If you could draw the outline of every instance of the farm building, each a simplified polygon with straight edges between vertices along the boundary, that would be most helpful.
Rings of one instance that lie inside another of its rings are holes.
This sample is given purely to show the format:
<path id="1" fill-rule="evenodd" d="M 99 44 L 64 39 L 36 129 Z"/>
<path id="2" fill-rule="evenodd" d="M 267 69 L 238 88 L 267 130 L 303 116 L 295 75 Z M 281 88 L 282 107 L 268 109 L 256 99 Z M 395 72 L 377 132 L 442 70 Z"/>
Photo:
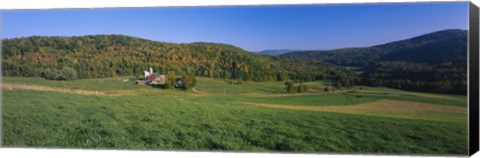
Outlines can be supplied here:
<path id="1" fill-rule="evenodd" d="M 149 71 L 144 71 L 144 78 L 140 80 L 137 80 L 137 84 L 140 85 L 149 85 L 164 84 L 165 82 L 165 76 L 160 74 L 156 72 L 154 73 L 152 68 L 150 68 Z"/>
<path id="2" fill-rule="evenodd" d="M 161 75 L 157 73 L 152 73 L 154 74 L 150 74 L 147 78 L 148 81 L 150 81 L 150 84 L 165 84 L 165 76 L 163 75 Z"/>
<path id="3" fill-rule="evenodd" d="M 158 72 L 153 72 L 153 69 L 151 68 L 150 67 L 149 71 L 144 71 L 144 78 L 136 81 L 138 82 L 135 82 L 139 85 L 145 85 L 160 86 L 165 85 L 166 80 L 166 76 L 162 74 L 156 73 Z M 180 75 L 175 77 L 175 83 L 174 87 L 177 88 L 185 87 L 184 86 L 183 76 Z"/>

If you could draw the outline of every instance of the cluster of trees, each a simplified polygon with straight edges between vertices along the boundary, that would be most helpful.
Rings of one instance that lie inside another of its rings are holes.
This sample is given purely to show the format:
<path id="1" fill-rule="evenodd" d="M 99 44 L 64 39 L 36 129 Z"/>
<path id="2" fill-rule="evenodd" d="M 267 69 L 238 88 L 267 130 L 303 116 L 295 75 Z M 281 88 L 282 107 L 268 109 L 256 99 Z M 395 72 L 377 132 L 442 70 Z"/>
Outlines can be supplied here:
<path id="1" fill-rule="evenodd" d="M 342 67 L 314 60 L 304 60 L 306 61 L 299 60 L 295 60 L 285 59 L 279 58 L 282 62 L 282 68 L 288 71 L 288 76 L 277 81 L 290 80 L 296 83 L 307 82 L 319 80 L 326 80 L 331 81 L 333 85 L 341 87 L 346 86 L 352 86 L 358 82 L 358 78 L 353 71 L 351 71 Z"/>
<path id="2" fill-rule="evenodd" d="M 307 85 L 305 85 L 302 83 L 301 82 L 297 85 L 296 85 L 291 81 L 286 81 L 285 84 L 285 90 L 289 93 L 297 93 L 308 92 L 308 90 L 309 90 Z"/>

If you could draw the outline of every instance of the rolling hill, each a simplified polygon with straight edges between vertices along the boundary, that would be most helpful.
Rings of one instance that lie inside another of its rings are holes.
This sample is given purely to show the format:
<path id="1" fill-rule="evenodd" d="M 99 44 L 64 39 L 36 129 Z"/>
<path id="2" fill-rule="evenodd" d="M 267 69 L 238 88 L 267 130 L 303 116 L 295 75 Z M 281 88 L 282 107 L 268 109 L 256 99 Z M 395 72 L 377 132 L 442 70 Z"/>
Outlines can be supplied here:
<path id="1" fill-rule="evenodd" d="M 315 60 L 322 61 L 338 65 L 351 66 L 365 66 L 372 62 L 387 61 L 400 61 L 432 64 L 436 65 L 448 62 L 466 62 L 467 38 L 467 30 L 452 29 L 435 32 L 399 41 L 363 48 L 349 48 L 321 51 L 301 51 L 286 53 L 278 57 L 296 60 Z"/>
<path id="2" fill-rule="evenodd" d="M 319 76 L 325 76 L 330 70 L 338 71 L 342 69 L 334 65 L 315 62 L 315 64 L 303 63 L 293 63 L 270 56 L 255 54 L 234 46 L 225 44 L 201 42 L 180 44 L 154 41 L 122 35 L 91 35 L 75 37 L 53 37 L 37 36 L 4 40 L 2 46 L 3 76 L 41 77 L 53 69 L 58 71 L 75 69 L 79 79 L 94 78 L 99 78 L 130 75 L 142 75 L 144 70 L 153 67 L 154 71 L 165 74 L 172 71 L 178 74 L 185 74 L 215 78 L 251 80 L 256 81 L 286 80 L 290 78 L 306 80 L 311 80 Z"/>
<path id="3" fill-rule="evenodd" d="M 44 69 L 51 68 L 55 68 L 59 69 L 66 66 L 71 67 L 77 70 L 79 78 L 95 78 L 110 77 L 118 75 L 136 75 L 140 74 L 149 67 L 153 67 L 155 71 L 165 73 L 168 71 L 174 71 L 178 73 L 183 73 L 194 74 L 198 76 L 202 76 L 230 78 L 235 74 L 245 78 L 259 81 L 267 80 L 283 73 L 275 70 L 273 66 L 278 66 L 278 62 L 267 57 L 257 55 L 231 45 L 199 42 L 188 44 L 180 44 L 152 41 L 139 38 L 120 35 L 91 35 L 93 36 L 69 37 L 42 37 L 36 36 L 32 37 L 4 40 L 3 47 L 4 75 L 11 76 L 41 76 Z M 265 77 L 259 76 L 254 74 L 261 72 L 266 75 Z"/>
<path id="4" fill-rule="evenodd" d="M 281 55 L 278 57 L 301 62 L 307 62 L 311 61 L 324 62 L 342 66 L 356 67 L 357 71 L 362 72 L 360 81 L 355 84 L 372 86 L 383 86 L 401 89 L 442 93 L 466 94 L 467 86 L 467 30 L 450 29 L 448 30 L 438 31 L 404 40 L 363 48 L 350 48 L 322 51 L 309 51 L 293 52 Z"/>

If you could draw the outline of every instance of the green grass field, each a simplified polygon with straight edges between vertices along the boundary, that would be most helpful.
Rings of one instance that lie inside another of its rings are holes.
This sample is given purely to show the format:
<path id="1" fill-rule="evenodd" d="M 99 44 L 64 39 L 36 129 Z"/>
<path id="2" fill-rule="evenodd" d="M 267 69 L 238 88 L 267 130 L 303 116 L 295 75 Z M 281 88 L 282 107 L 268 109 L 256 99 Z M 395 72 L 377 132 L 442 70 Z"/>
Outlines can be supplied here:
<path id="1" fill-rule="evenodd" d="M 210 78 L 206 78 L 198 77 L 197 79 L 198 85 L 197 83 L 196 89 L 203 91 L 201 92 L 205 92 L 213 94 L 235 94 L 256 93 L 263 94 L 278 93 L 282 93 L 284 90 L 284 82 L 263 82 L 259 83 L 251 81 L 243 81 L 242 84 L 236 85 L 232 84 L 228 84 L 224 81 L 222 80 L 218 80 Z"/>
<path id="2" fill-rule="evenodd" d="M 240 85 L 227 84 L 225 81 L 199 77 L 196 89 L 199 93 L 169 89 L 165 90 L 135 85 L 131 82 L 122 82 L 127 77 L 70 81 L 49 81 L 37 78 L 25 78 L 3 77 L 3 84 L 16 85 L 34 85 L 66 89 L 77 89 L 106 92 L 113 94 L 123 94 L 116 96 L 101 96 L 26 89 L 3 89 L 2 108 L 2 145 L 9 147 L 34 147 L 128 149 L 183 150 L 261 151 L 314 152 L 343 153 L 430 154 L 467 155 L 467 123 L 466 96 L 460 96 L 412 92 L 383 88 L 364 87 L 351 93 L 346 90 L 332 93 L 285 94 L 283 82 L 245 82 Z M 306 83 L 321 89 L 324 82 Z"/>

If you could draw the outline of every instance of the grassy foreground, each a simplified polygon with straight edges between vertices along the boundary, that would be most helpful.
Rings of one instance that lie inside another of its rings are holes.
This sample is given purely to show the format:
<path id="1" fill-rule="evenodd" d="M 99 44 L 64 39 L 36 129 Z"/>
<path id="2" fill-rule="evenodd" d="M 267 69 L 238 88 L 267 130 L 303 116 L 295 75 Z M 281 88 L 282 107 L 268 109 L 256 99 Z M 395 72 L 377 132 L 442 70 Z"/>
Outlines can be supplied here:
<path id="1" fill-rule="evenodd" d="M 196 94 L 174 90 L 160 90 L 147 87 L 140 87 L 114 79 L 106 79 L 107 84 L 98 84 L 102 80 L 94 80 L 59 82 L 27 78 L 4 78 L 4 84 L 33 84 L 52 87 L 67 88 L 83 88 L 88 90 L 111 91 L 130 91 L 129 95 L 117 96 L 105 96 L 70 94 L 58 92 L 23 90 L 4 90 L 2 98 L 2 145 L 12 147 L 100 148 L 131 149 L 182 150 L 272 151 L 305 152 L 330 152 L 421 154 L 467 154 L 466 98 L 463 102 L 461 96 L 444 97 L 435 101 L 435 94 L 428 94 L 399 91 L 400 96 L 384 96 L 372 95 L 372 91 L 379 93 L 384 93 L 381 88 L 368 88 L 369 93 L 360 91 L 353 94 L 316 94 L 285 95 L 281 93 L 284 85 L 273 83 L 245 83 L 239 86 L 227 84 L 218 80 L 199 78 L 197 89 L 203 94 Z M 387 105 L 379 104 L 386 97 L 391 101 L 386 103 L 414 103 L 423 109 L 407 105 L 392 105 L 387 107 L 407 107 L 400 111 L 381 111 Z M 331 109 L 336 107 L 355 108 L 353 112 L 333 110 L 314 110 L 320 108 Z M 303 107 L 316 108 L 308 111 Z M 374 115 L 380 112 L 386 115 Z M 256 106 L 267 104 L 273 106 Z M 225 91 L 220 87 L 227 87 Z M 277 108 L 281 106 L 290 108 Z M 391 92 L 396 90 L 387 89 Z"/>

